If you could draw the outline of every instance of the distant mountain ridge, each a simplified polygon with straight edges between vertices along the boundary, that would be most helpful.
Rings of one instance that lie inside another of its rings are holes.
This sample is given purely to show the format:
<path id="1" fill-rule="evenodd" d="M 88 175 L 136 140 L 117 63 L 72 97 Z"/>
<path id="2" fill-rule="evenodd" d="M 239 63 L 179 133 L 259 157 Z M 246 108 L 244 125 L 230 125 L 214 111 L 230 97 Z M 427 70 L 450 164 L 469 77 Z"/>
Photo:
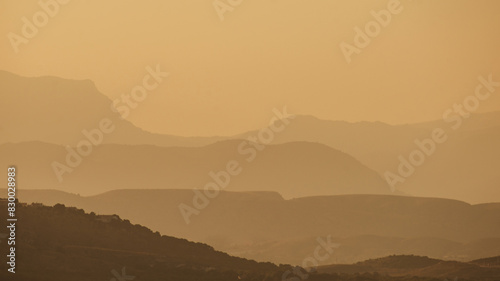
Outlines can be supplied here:
<path id="1" fill-rule="evenodd" d="M 55 161 L 65 166 L 68 153 L 67 149 L 61 146 L 37 142 L 0 145 L 1 163 L 5 166 L 15 162 L 21 172 L 30 176 L 23 178 L 24 188 L 37 189 L 56 189 L 87 195 L 118 189 L 202 189 L 210 182 L 216 182 L 216 176 L 210 174 L 225 171 L 228 162 L 236 161 L 239 166 L 240 174 L 231 177 L 226 189 L 236 191 L 276 191 L 288 198 L 310 195 L 339 194 L 390 194 L 390 189 L 380 175 L 364 166 L 352 157 L 322 144 L 301 142 L 267 146 L 264 150 L 260 151 L 251 148 L 251 144 L 245 145 L 244 154 L 240 149 L 241 140 L 231 140 L 200 147 L 161 147 L 148 145 L 134 146 L 105 144 L 95 148 L 91 155 L 82 159 L 77 167 L 70 167 L 71 171 L 61 174 L 62 182 L 58 182 L 59 169 L 55 169 L 53 165 Z"/>
<path id="2" fill-rule="evenodd" d="M 468 119 L 464 119 L 461 127 L 456 130 L 451 129 L 451 125 L 442 120 L 417 124 L 400 125 L 394 126 L 378 122 L 364 122 L 352 123 L 341 121 L 334 121 L 322 120 L 308 116 L 297 116 L 285 130 L 275 137 L 274 142 L 278 144 L 294 141 L 305 141 L 321 143 L 351 155 L 365 165 L 384 176 L 387 171 L 400 176 L 399 167 L 403 164 L 401 157 L 409 163 L 409 155 L 415 151 L 422 151 L 415 141 L 422 142 L 431 138 L 434 129 L 442 129 L 445 134 L 445 142 L 441 144 L 436 144 L 429 156 L 421 152 L 425 158 L 420 166 L 412 165 L 414 171 L 409 177 L 403 176 L 404 182 L 396 182 L 394 189 L 415 196 L 448 198 L 475 203 L 500 202 L 500 178 L 498 174 L 500 167 L 500 145 L 500 111 L 484 114 L 473 114 Z M 252 131 L 238 136 L 242 138 L 256 133 Z"/>
<path id="3" fill-rule="evenodd" d="M 0 105 L 0 120 L 9 120 L 9 122 L 3 122 L 0 128 L 0 143 L 39 141 L 55 144 L 76 146 L 79 141 L 85 138 L 82 134 L 82 130 L 90 131 L 99 128 L 99 122 L 103 119 L 109 119 L 116 128 L 112 133 L 106 135 L 102 143 L 129 144 L 147 144 L 163 146 L 194 146 L 205 145 L 222 139 L 218 137 L 195 138 L 156 134 L 142 130 L 120 116 L 111 109 L 112 101 L 106 96 L 100 93 L 92 81 L 88 80 L 70 80 L 49 76 L 28 78 L 19 76 L 5 71 L 0 71 L 0 86 L 3 101 Z"/>

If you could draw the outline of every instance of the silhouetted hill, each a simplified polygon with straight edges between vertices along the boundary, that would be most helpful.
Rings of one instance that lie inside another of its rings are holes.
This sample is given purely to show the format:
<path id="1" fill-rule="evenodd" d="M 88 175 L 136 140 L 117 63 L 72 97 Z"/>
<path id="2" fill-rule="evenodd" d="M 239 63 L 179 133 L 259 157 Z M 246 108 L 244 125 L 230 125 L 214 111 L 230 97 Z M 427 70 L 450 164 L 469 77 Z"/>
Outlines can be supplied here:
<path id="1" fill-rule="evenodd" d="M 7 273 L 7 263 L 0 264 L 0 280 L 28 281 L 26 280 L 50 281 L 133 280 L 141 281 L 166 280 L 187 281 L 191 280 L 222 281 L 246 280 L 251 281 L 285 281 L 284 273 L 293 269 L 289 266 L 283 265 L 277 266 L 270 263 L 258 263 L 254 261 L 233 257 L 205 245 L 167 236 L 163 236 L 140 225 L 135 225 L 114 215 L 108 216 L 95 215 L 94 213 L 86 214 L 81 210 L 58 204 L 53 207 L 48 207 L 37 204 L 31 205 L 17 204 L 16 247 L 16 257 L 15 274 Z M 323 274 L 307 273 L 301 268 L 301 275 L 312 281 L 351 281 L 360 280 L 358 274 Z M 436 280 L 429 278 L 398 278 L 383 276 L 376 274 L 363 274 L 363 280 L 384 281 L 402 281 L 406 280 L 427 281 Z M 7 205 L 5 199 L 0 199 L 0 208 L 5 209 Z M 7 243 L 1 243 L 1 252 L 7 252 Z M 287 276 L 296 276 L 291 273 Z"/>
<path id="2" fill-rule="evenodd" d="M 500 256 L 495 257 L 487 258 L 471 261 L 471 263 L 476 264 L 481 266 L 492 267 L 496 267 L 500 268 Z"/>
<path id="3" fill-rule="evenodd" d="M 218 280 L 216 276 L 225 280 L 238 280 L 237 276 L 266 275 L 274 274 L 279 268 L 271 263 L 260 263 L 230 256 L 204 244 L 190 242 L 186 240 L 161 235 L 139 225 L 133 225 L 127 220 L 123 220 L 116 216 L 98 216 L 94 214 L 85 214 L 83 210 L 68 208 L 58 204 L 53 207 L 37 205 L 22 206 L 18 204 L 17 212 L 18 224 L 16 233 L 17 265 L 16 280 L 23 280 L 28 277 L 38 280 L 93 280 L 109 280 L 114 276 L 110 273 L 114 269 L 118 271 L 123 267 L 128 268 L 127 273 L 135 276 L 140 280 L 152 280 L 151 276 L 175 278 L 182 273 L 182 278 L 176 280 L 190 280 L 208 273 L 215 276 L 204 280 Z M 6 272 L 6 264 L 2 262 L 1 271 Z M 4 202 L 0 202 L 0 206 L 4 209 L 8 206 Z M 5 242 L 2 248 L 6 251 Z"/>
<path id="4" fill-rule="evenodd" d="M 328 273 L 371 273 L 376 272 L 380 274 L 392 276 L 403 276 L 438 277 L 443 279 L 454 280 L 470 279 L 473 280 L 497 280 L 500 275 L 500 268 L 495 268 L 478 265 L 472 262 L 467 263 L 452 261 L 444 261 L 418 256 L 412 256 L 405 255 L 403 256 L 392 256 L 361 262 L 351 265 L 332 265 L 319 267 L 317 272 Z"/>
<path id="5" fill-rule="evenodd" d="M 367 168 L 350 156 L 321 144 L 301 142 L 267 146 L 263 151 L 255 152 L 255 156 L 239 152 L 240 140 L 218 142 L 209 146 L 188 148 L 182 147 L 163 147 L 143 145 L 139 146 L 115 145 L 103 145 L 94 148 L 90 156 L 82 157 L 81 164 L 72 171 L 62 174 L 63 181 L 59 182 L 52 165 L 54 160 L 66 166 L 67 151 L 65 147 L 37 142 L 0 145 L 1 164 L 6 166 L 15 163 L 18 167 L 20 172 L 30 176 L 22 177 L 24 189 L 56 189 L 88 195 L 116 189 L 203 189 L 208 183 L 217 181 L 208 173 L 213 172 L 217 174 L 222 171 L 227 174 L 227 162 L 237 161 L 240 173 L 230 177 L 230 183 L 224 189 L 234 191 L 275 191 L 287 197 L 295 197 L 312 195 L 359 194 L 387 194 L 391 192 L 385 181 L 374 171 Z M 249 143 L 244 149 L 249 149 Z"/>
<path id="6" fill-rule="evenodd" d="M 376 195 L 321 196 L 285 200 L 275 193 L 259 193 L 221 192 L 218 197 L 210 200 L 210 204 L 197 215 L 189 216 L 190 224 L 187 225 L 179 209 L 181 203 L 193 206 L 194 193 L 190 190 L 117 190 L 90 197 L 82 197 L 55 191 L 19 190 L 19 199 L 28 202 L 40 202 L 51 205 L 59 202 L 103 214 L 116 214 L 166 234 L 206 243 L 231 254 L 263 261 L 298 264 L 316 248 L 316 238 L 330 236 L 341 245 L 325 263 L 339 262 L 350 263 L 393 254 L 419 254 L 442 259 L 468 261 L 479 258 L 500 255 L 500 250 L 500 204 L 471 205 L 463 202 L 445 199 Z"/>

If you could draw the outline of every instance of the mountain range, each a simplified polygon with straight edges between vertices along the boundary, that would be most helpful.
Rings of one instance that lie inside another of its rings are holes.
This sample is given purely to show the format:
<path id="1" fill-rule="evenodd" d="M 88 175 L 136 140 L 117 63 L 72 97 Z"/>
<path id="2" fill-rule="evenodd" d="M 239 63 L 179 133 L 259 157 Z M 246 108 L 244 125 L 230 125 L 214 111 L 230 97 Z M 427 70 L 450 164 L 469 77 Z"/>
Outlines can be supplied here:
<path id="1" fill-rule="evenodd" d="M 497 257 L 473 261 L 469 263 L 446 262 L 424 257 L 404 256 L 392 256 L 351 265 L 332 265 L 316 268 L 294 267 L 282 264 L 260 263 L 250 260 L 234 257 L 215 250 L 207 245 L 160 234 L 140 225 L 132 223 L 115 215 L 103 216 L 59 204 L 50 207 L 39 204 L 17 204 L 17 217 L 22 218 L 23 226 L 17 229 L 15 275 L 6 271 L 7 263 L 0 264 L 0 279 L 21 281 L 30 280 L 72 280 L 79 281 L 102 280 L 170 280 L 187 281 L 191 280 L 250 281 L 264 280 L 268 281 L 293 280 L 329 281 L 333 280 L 344 281 L 364 280 L 381 281 L 433 281 L 456 277 L 458 273 L 462 274 L 459 280 L 494 281 L 498 276 L 499 270 Z M 0 208 L 7 208 L 7 200 L 0 198 Z M 0 249 L 6 252 L 10 251 L 5 243 L 0 243 Z"/>
<path id="2" fill-rule="evenodd" d="M 231 140 L 200 147 L 187 148 L 183 147 L 161 147 L 149 145 L 119 145 L 105 144 L 95 148 L 88 157 L 82 157 L 79 165 L 73 168 L 66 162 L 68 151 L 64 146 L 37 142 L 30 142 L 0 145 L 1 164 L 7 166 L 11 163 L 16 163 L 21 174 L 30 175 L 21 179 L 25 189 L 55 189 L 86 195 L 91 195 L 118 189 L 203 189 L 208 183 L 229 182 L 223 185 L 226 190 L 239 191 L 274 191 L 282 193 L 287 197 L 298 197 L 312 194 L 316 195 L 329 194 L 390 194 L 390 188 L 380 175 L 364 166 L 358 161 L 349 155 L 317 143 L 298 142 L 267 146 L 263 151 L 252 150 L 256 153 L 255 158 L 247 161 L 252 155 L 240 154 L 238 148 L 242 140 Z M 239 174 L 226 179 L 220 173 L 227 173 L 227 162 L 237 162 Z M 71 169 L 60 173 L 53 166 L 54 161 Z M 246 149 L 251 149 L 250 143 Z M 58 180 L 58 174 L 62 180 Z"/>
<path id="3" fill-rule="evenodd" d="M 186 224 L 178 206 L 185 204 L 192 206 L 195 193 L 191 190 L 116 190 L 93 196 L 84 197 L 59 191 L 41 190 L 19 190 L 19 199 L 25 202 L 37 202 L 49 205 L 61 203 L 101 214 L 116 214 L 165 234 L 205 243 L 236 256 L 278 263 L 300 264 L 304 258 L 314 250 L 317 238 L 330 236 L 332 241 L 341 245 L 325 263 L 351 263 L 394 254 L 416 254 L 440 259 L 466 261 L 500 255 L 500 203 L 471 205 L 457 200 L 386 195 L 348 195 L 308 197 L 285 200 L 276 192 L 233 192 L 223 191 L 196 215 L 189 216 L 190 223 Z"/>
<path id="4" fill-rule="evenodd" d="M 473 114 L 461 121 L 460 127 L 454 130 L 450 122 L 439 120 L 415 124 L 391 125 L 378 122 L 350 122 L 321 120 L 311 116 L 295 116 L 285 130 L 274 135 L 272 152 L 260 151 L 257 160 L 249 165 L 241 176 L 235 177 L 235 190 L 255 190 L 278 191 L 286 197 L 366 193 L 373 194 L 387 193 L 391 188 L 395 194 L 456 199 L 474 204 L 500 201 L 499 177 L 498 173 L 500 150 L 497 144 L 500 140 L 500 111 L 484 114 Z M 137 182 L 141 174 L 153 174 L 160 169 L 155 163 L 169 164 L 162 172 L 165 176 L 172 175 L 160 187 L 159 178 L 147 179 L 147 184 L 155 188 L 201 188 L 209 180 L 208 173 L 224 167 L 224 162 L 239 158 L 238 145 L 249 137 L 257 135 L 258 131 L 252 131 L 233 136 L 185 137 L 150 133 L 137 127 L 112 110 L 112 101 L 100 92 L 90 80 L 79 81 L 47 76 L 32 78 L 23 77 L 4 71 L 0 71 L 0 85 L 5 103 L 0 104 L 0 119 L 5 120 L 0 127 L 0 144 L 11 144 L 7 149 L 14 149 L 11 145 L 19 145 L 15 159 L 25 158 L 20 150 L 33 151 L 42 149 L 41 160 L 29 158 L 22 165 L 48 171 L 44 161 L 57 161 L 64 165 L 65 155 L 62 148 L 68 145 L 74 148 L 87 137 L 81 132 L 95 132 L 104 118 L 114 129 L 111 133 L 103 134 L 102 144 L 84 159 L 85 163 L 74 172 L 65 175 L 64 183 L 54 180 L 54 171 L 42 173 L 48 178 L 38 181 L 36 186 L 29 184 L 27 188 L 57 188 L 65 191 L 83 194 L 95 194 L 97 190 L 102 191 L 129 187 L 124 181 L 134 183 L 133 188 L 138 188 Z M 89 179 L 85 181 L 73 182 L 71 177 L 80 179 L 94 172 L 97 178 L 100 170 L 87 163 L 98 163 L 104 161 L 101 165 L 115 165 L 111 159 L 102 160 L 102 155 L 106 154 L 134 166 L 134 162 L 117 156 L 118 152 L 133 158 L 139 147 L 143 147 L 152 154 L 149 163 L 134 171 L 137 175 L 130 174 L 130 169 L 109 181 L 104 188 Z M 436 145 L 420 166 L 412 165 L 414 170 L 409 177 L 404 176 L 391 187 L 387 183 L 383 187 L 379 178 L 387 182 L 387 172 L 400 177 L 399 169 L 403 161 L 408 161 L 413 151 L 422 150 L 415 142 L 428 140 L 436 129 L 443 129 L 446 141 Z M 199 153 L 215 159 L 205 158 L 194 164 L 184 158 L 178 165 L 157 157 L 171 157 L 176 160 L 174 148 L 180 151 L 178 155 L 183 157 Z M 306 158 L 312 169 L 303 169 L 304 163 L 294 163 L 310 151 L 311 155 L 324 154 L 321 158 L 312 157 Z M 263 167 L 272 168 L 278 178 L 268 177 L 261 172 Z M 186 164 L 193 165 L 194 177 L 184 180 L 191 170 L 186 168 Z M 287 155 L 280 165 L 289 167 L 278 168 L 276 156 Z M 289 181 L 281 182 L 283 176 L 294 175 Z M 204 154 L 203 150 L 221 153 L 221 157 L 217 154 Z M 371 171 L 379 173 L 377 179 Z M 46 144 L 32 144 L 39 141 Z"/>

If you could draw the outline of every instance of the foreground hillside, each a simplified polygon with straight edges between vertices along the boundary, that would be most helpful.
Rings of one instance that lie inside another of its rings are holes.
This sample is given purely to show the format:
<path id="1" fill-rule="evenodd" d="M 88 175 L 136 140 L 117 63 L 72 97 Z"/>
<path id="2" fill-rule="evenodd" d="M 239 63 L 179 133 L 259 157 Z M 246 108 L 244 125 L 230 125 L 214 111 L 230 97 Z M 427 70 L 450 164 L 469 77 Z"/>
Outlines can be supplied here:
<path id="1" fill-rule="evenodd" d="M 304 258 L 314 250 L 317 238 L 330 236 L 341 245 L 324 264 L 335 263 L 351 263 L 396 254 L 416 254 L 441 259 L 466 261 L 500 255 L 500 204 L 489 204 L 471 205 L 463 202 L 447 199 L 376 195 L 321 196 L 284 200 L 278 193 L 266 192 L 222 192 L 197 214 L 190 215 L 188 225 L 179 209 L 180 204 L 193 205 L 194 192 L 190 190 L 116 190 L 95 196 L 85 197 L 58 191 L 20 190 L 19 199 L 26 202 L 40 202 L 51 205 L 61 202 L 69 206 L 74 206 L 102 214 L 116 214 L 166 234 L 209 244 L 219 250 L 242 257 L 278 263 L 300 264 Z"/>
<path id="2" fill-rule="evenodd" d="M 173 280 L 177 281 L 200 280 L 234 281 L 238 280 L 265 281 L 276 281 L 285 280 L 284 276 L 295 276 L 286 272 L 292 268 L 288 266 L 278 266 L 268 263 L 262 263 L 234 257 L 214 250 L 206 245 L 161 235 L 139 225 L 134 225 L 115 216 L 98 216 L 92 213 L 87 215 L 81 210 L 58 204 L 53 207 L 47 207 L 40 205 L 18 205 L 17 212 L 18 224 L 16 246 L 16 274 L 8 273 L 6 262 L 0 264 L 0 280 L 29 281 L 49 281 L 134 280 Z M 430 278 L 401 278 L 383 277 L 376 274 L 306 274 L 305 270 L 300 268 L 303 277 L 312 281 L 347 281 L 354 280 L 393 281 L 404 280 L 425 281 L 438 280 Z M 1 243 L 2 253 L 7 251 L 7 243 Z M 6 202 L 1 200 L 0 208 L 6 208 Z"/>
<path id="3" fill-rule="evenodd" d="M 59 204 L 52 207 L 37 205 L 18 207 L 17 212 L 18 221 L 17 238 L 17 265 L 16 280 L 37 276 L 36 280 L 103 280 L 112 278 L 111 271 L 114 269 L 119 270 L 123 267 L 127 267 L 127 273 L 148 278 L 152 276 L 185 276 L 185 280 L 194 280 L 210 270 L 215 277 L 220 277 L 224 280 L 235 280 L 236 276 L 252 272 L 260 274 L 271 274 L 278 269 L 275 265 L 260 263 L 230 256 L 224 253 L 216 251 L 204 244 L 189 242 L 185 240 L 161 235 L 139 225 L 133 225 L 127 220 L 122 220 L 115 216 L 97 216 L 93 213 L 85 214 L 83 210 L 67 208 Z M 6 272 L 6 263 L 1 263 L 2 272 Z M 7 209 L 4 201 L 0 207 Z M 6 250 L 6 244 L 2 244 L 2 250 Z"/>

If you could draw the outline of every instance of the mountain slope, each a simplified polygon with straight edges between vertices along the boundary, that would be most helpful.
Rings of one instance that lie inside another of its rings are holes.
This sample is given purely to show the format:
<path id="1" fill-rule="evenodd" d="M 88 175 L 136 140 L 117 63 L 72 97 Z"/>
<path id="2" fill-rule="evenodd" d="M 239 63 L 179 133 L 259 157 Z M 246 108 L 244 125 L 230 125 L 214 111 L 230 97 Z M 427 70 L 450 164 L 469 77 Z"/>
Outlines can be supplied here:
<path id="1" fill-rule="evenodd" d="M 398 169 L 402 162 L 400 157 L 408 161 L 410 155 L 413 151 L 422 150 L 415 142 L 431 138 L 433 130 L 439 128 L 444 130 L 446 138 L 443 144 L 435 143 L 435 149 L 424 159 L 422 166 L 414 166 L 415 172 L 403 181 L 395 184 L 396 190 L 416 196 L 437 197 L 442 197 L 475 203 L 500 202 L 500 178 L 497 172 L 500 168 L 500 146 L 500 111 L 484 114 L 473 114 L 469 119 L 464 119 L 462 125 L 456 130 L 451 129 L 452 124 L 441 120 L 431 122 L 393 126 L 378 122 L 364 122 L 352 123 L 340 121 L 327 121 L 308 116 L 297 116 L 284 131 L 275 137 L 274 143 L 285 143 L 295 141 L 306 141 L 322 143 L 351 155 L 365 165 L 383 175 L 387 172 L 399 175 Z M 255 134 L 255 132 L 249 132 L 238 137 L 244 137 Z"/>
<path id="2" fill-rule="evenodd" d="M 50 76 L 31 78 L 23 77 L 4 71 L 0 71 L 0 90 L 2 94 L 2 103 L 0 103 L 0 120 L 4 120 L 0 128 L 0 143 L 15 142 L 38 141 L 56 144 L 76 146 L 78 142 L 84 139 L 83 130 L 92 131 L 100 127 L 100 122 L 104 119 L 110 120 L 115 129 L 110 133 L 105 133 L 103 143 L 132 144 L 147 144 L 167 146 L 195 146 L 208 144 L 221 139 L 216 137 L 212 138 L 192 138 L 155 134 L 144 131 L 121 117 L 111 109 L 112 101 L 107 97 L 100 93 L 92 81 L 88 80 L 69 80 Z"/>
<path id="3" fill-rule="evenodd" d="M 392 164 L 397 158 L 399 154 L 406 152 L 407 148 L 413 144 L 413 140 L 418 137 L 427 136 L 430 131 L 430 128 L 415 128 L 411 126 L 393 126 L 379 122 L 361 122 L 353 123 L 342 121 L 337 121 L 323 120 L 310 116 L 296 116 L 283 132 L 275 136 L 274 143 L 283 143 L 295 141 L 304 141 L 321 143 L 349 154 L 356 158 L 369 167 L 381 173 L 385 172 L 388 166 Z M 250 135 L 255 135 L 255 130 L 238 136 L 244 138 Z"/>
<path id="4" fill-rule="evenodd" d="M 392 276 L 408 276 L 431 277 L 453 280 L 471 279 L 472 280 L 489 280 L 493 281 L 497 280 L 500 275 L 500 268 L 495 268 L 484 266 L 480 266 L 472 262 L 466 263 L 451 261 L 444 261 L 411 255 L 413 256 L 393 256 L 361 262 L 351 265 L 332 265 L 319 267 L 318 271 L 324 273 L 348 273 L 377 272 L 380 274 Z"/>
<path id="5" fill-rule="evenodd" d="M 463 202 L 443 199 L 377 195 L 350 195 L 313 197 L 285 200 L 275 193 L 222 192 L 197 214 L 190 217 L 190 224 L 186 224 L 178 208 L 181 203 L 193 206 L 194 193 L 189 190 L 119 190 L 88 197 L 77 196 L 56 191 L 19 190 L 19 198 L 24 201 L 51 204 L 59 202 L 103 214 L 116 214 L 166 234 L 206 243 L 231 254 L 263 261 L 298 264 L 314 250 L 317 238 L 330 236 L 341 245 L 333 254 L 330 263 L 335 261 L 347 263 L 394 254 L 420 254 L 442 259 L 450 259 L 466 261 L 479 258 L 500 255 L 500 204 L 471 205 Z"/>
<path id="6" fill-rule="evenodd" d="M 82 280 L 104 280 L 113 278 L 112 270 L 120 271 L 125 267 L 128 275 L 136 276 L 140 280 L 158 280 L 169 276 L 177 280 L 196 280 L 210 271 L 209 275 L 218 280 L 249 280 L 252 275 L 272 275 L 278 272 L 278 267 L 269 263 L 262 263 L 229 256 L 206 245 L 172 237 L 162 236 L 140 225 L 133 225 L 128 221 L 113 217 L 96 216 L 95 214 L 87 214 L 75 208 L 66 208 L 59 204 L 52 207 L 34 205 L 26 206 L 18 204 L 17 215 L 23 226 L 17 228 L 16 250 L 17 256 L 15 280 Z M 7 271 L 7 263 L 1 263 L 0 268 L 3 276 Z M 0 206 L 5 209 L 7 207 L 6 200 L 2 199 Z M 3 243 L 1 248 L 7 252 L 7 245 Z"/>
<path id="7" fill-rule="evenodd" d="M 30 280 L 49 281 L 134 280 L 143 281 L 162 280 L 189 281 L 194 280 L 217 281 L 276 281 L 289 280 L 294 276 L 302 276 L 311 281 L 351 281 L 360 280 L 359 274 L 324 274 L 308 273 L 299 267 L 294 269 L 286 265 L 277 266 L 269 263 L 258 263 L 254 261 L 232 257 L 224 253 L 216 251 L 209 246 L 159 234 L 139 225 L 133 225 L 128 221 L 115 216 L 100 216 L 92 213 L 86 214 L 81 210 L 58 204 L 53 207 L 48 207 L 37 204 L 33 205 L 17 204 L 17 216 L 22 224 L 16 231 L 16 274 L 7 272 L 7 263 L 0 264 L 0 280 L 26 281 Z M 423 277 L 388 277 L 375 274 L 362 274 L 363 280 L 384 281 L 430 281 L 435 279 Z M 0 243 L 0 251 L 7 252 L 7 243 Z M 5 199 L 0 199 L 0 208 L 7 208 Z"/>

